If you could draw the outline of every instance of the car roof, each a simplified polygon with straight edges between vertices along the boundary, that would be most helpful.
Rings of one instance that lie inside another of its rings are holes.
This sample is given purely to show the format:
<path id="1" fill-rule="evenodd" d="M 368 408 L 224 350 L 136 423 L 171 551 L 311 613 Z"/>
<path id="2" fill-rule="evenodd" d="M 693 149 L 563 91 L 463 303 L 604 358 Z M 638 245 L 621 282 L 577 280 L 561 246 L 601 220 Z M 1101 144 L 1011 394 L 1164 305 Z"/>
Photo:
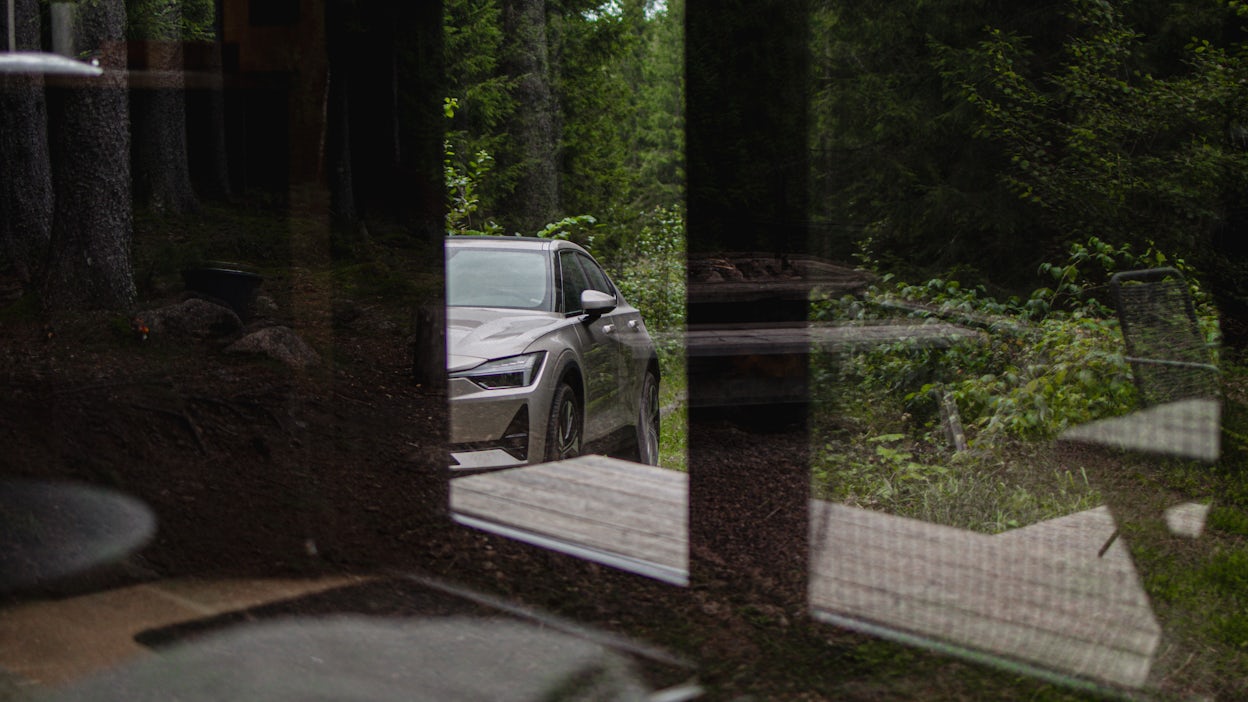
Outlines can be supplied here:
<path id="1" fill-rule="evenodd" d="M 499 249 L 532 250 L 548 251 L 554 249 L 571 249 L 585 251 L 582 247 L 570 241 L 535 237 L 458 235 L 445 237 L 447 246 L 462 247 L 477 247 Z"/>

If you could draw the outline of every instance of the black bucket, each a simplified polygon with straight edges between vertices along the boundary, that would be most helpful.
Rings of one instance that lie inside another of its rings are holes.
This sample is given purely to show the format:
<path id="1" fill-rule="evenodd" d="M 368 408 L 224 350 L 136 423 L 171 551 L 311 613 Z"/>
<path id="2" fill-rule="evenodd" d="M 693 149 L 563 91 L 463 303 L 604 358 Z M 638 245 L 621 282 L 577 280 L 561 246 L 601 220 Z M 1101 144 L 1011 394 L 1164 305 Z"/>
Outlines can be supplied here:
<path id="1" fill-rule="evenodd" d="M 200 267 L 182 271 L 183 279 L 187 289 L 204 297 L 220 301 L 233 309 L 243 321 L 247 321 L 251 315 L 254 301 L 263 279 L 259 274 L 236 269 L 220 267 Z"/>

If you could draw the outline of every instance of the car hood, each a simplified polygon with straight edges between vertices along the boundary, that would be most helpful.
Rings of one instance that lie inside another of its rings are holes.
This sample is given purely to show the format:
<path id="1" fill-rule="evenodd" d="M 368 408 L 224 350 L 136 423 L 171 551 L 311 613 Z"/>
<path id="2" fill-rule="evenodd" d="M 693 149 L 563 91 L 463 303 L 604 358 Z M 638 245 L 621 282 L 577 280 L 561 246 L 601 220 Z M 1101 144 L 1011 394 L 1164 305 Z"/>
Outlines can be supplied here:
<path id="1" fill-rule="evenodd" d="M 523 353 L 533 341 L 565 322 L 565 318 L 558 313 L 510 309 L 464 307 L 448 307 L 446 315 L 447 367 L 450 372 L 471 368 L 486 360 Z"/>

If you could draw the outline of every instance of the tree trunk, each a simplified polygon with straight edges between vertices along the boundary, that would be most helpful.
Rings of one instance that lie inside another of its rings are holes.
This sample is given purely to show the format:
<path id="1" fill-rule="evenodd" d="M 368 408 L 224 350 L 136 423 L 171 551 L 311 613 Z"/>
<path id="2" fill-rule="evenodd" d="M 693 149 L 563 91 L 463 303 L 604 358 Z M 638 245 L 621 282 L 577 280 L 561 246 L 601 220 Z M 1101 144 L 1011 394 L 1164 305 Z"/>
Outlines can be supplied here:
<path id="1" fill-rule="evenodd" d="M 428 287 L 418 313 L 423 342 L 416 347 L 413 370 L 417 379 L 429 392 L 444 393 L 446 385 L 445 362 L 445 301 L 441 282 L 444 272 L 443 242 L 445 234 L 445 189 L 443 181 L 443 145 L 445 121 L 442 100 L 446 94 L 443 76 L 444 54 L 441 3 L 401 3 L 396 26 L 415 28 L 396 37 L 396 76 L 403 89 L 402 109 L 397 120 L 398 152 L 397 172 L 401 195 L 397 203 L 401 230 L 409 234 L 408 246 L 427 252 L 407 273 L 409 279 L 435 281 L 439 283 Z"/>
<path id="2" fill-rule="evenodd" d="M 514 95 L 518 106 L 513 113 L 508 131 L 513 140 L 510 161 L 519 167 L 517 185 L 503 208 L 513 230 L 529 235 L 559 217 L 558 151 L 558 108 L 552 87 L 548 53 L 545 0 L 503 0 L 503 28 L 509 50 L 503 61 L 504 70 L 517 81 Z"/>
<path id="3" fill-rule="evenodd" d="M 132 225 L 128 106 L 125 67 L 127 58 L 122 40 L 126 16 L 122 0 L 103 0 L 79 4 L 75 31 L 76 51 L 94 53 L 106 73 L 101 77 L 48 85 L 48 106 L 54 203 L 49 262 L 42 289 L 47 309 L 80 308 L 126 309 L 133 301 L 135 293 L 130 256 Z"/>
<path id="4" fill-rule="evenodd" d="M 330 190 L 332 221 L 337 236 L 343 238 L 347 246 L 354 246 L 361 231 L 358 212 L 355 202 L 355 188 L 352 165 L 350 106 L 350 52 L 347 24 L 352 17 L 344 0 L 329 0 L 326 4 L 326 41 L 329 66 L 329 77 L 327 113 L 327 137 L 326 152 L 328 185 Z"/>
<path id="5" fill-rule="evenodd" d="M 188 74 L 186 98 L 187 140 L 188 162 L 193 188 L 200 197 L 210 200 L 226 200 L 232 193 L 230 181 L 226 134 L 226 113 L 223 68 L 223 25 L 222 21 L 223 3 L 218 0 L 214 3 L 213 41 L 187 45 L 188 54 L 184 55 L 184 65 Z"/>
<path id="6" fill-rule="evenodd" d="M 350 147 L 353 204 L 359 217 L 371 227 L 375 221 L 393 216 L 395 203 L 401 201 L 397 176 L 399 152 L 398 133 L 398 86 L 396 76 L 396 6 L 381 2 L 360 2 L 355 4 L 357 15 L 353 18 L 358 30 L 331 34 L 331 39 L 342 39 L 348 46 L 341 51 L 331 46 L 331 71 L 343 80 L 338 87 L 346 90 L 349 116 L 340 123 L 347 131 Z"/>
<path id="7" fill-rule="evenodd" d="M 130 108 L 133 188 L 136 206 L 158 212 L 177 214 L 195 211 L 198 205 L 191 183 L 187 144 L 184 57 L 180 36 L 175 33 L 170 36 L 149 37 L 146 41 L 131 41 L 129 47 L 129 65 L 131 72 Z M 167 10 L 176 14 L 180 24 L 181 11 L 178 3 L 169 3 Z"/>
<path id="8" fill-rule="evenodd" d="M 0 252 L 22 283 L 26 285 L 36 279 L 46 254 L 52 222 L 52 187 L 47 138 L 47 115 L 43 76 L 11 76 L 0 79 L 0 113 L 7 117 L 0 133 Z M 15 0 L 15 29 L 16 47 L 20 50 L 40 50 L 40 28 L 38 0 Z M 0 19 L 7 38 L 7 12 Z"/>

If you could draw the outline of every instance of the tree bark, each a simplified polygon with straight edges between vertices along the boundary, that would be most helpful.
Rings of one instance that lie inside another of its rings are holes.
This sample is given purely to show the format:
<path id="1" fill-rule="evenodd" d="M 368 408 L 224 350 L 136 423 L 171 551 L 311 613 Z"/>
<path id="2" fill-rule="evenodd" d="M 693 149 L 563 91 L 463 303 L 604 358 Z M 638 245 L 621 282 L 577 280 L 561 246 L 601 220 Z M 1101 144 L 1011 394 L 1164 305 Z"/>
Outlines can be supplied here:
<path id="1" fill-rule="evenodd" d="M 43 76 L 19 76 L 14 75 L 0 79 L 0 113 L 7 117 L 0 133 L 0 251 L 24 285 L 36 280 L 47 252 L 52 220 L 52 186 L 47 137 L 47 116 Z M 15 37 L 18 50 L 40 50 L 40 28 L 38 0 L 15 0 Z M 2 13 L 0 20 L 7 38 L 7 13 Z"/>
<path id="2" fill-rule="evenodd" d="M 129 47 L 129 65 L 131 73 L 130 109 L 133 188 L 136 206 L 158 212 L 177 214 L 195 211 L 199 207 L 191 182 L 188 158 L 184 64 L 184 54 L 179 35 L 151 37 L 144 41 L 131 41 Z M 180 24 L 181 11 L 179 3 L 169 3 L 167 10 L 178 15 L 175 25 Z"/>
<path id="3" fill-rule="evenodd" d="M 370 226 L 376 220 L 393 217 L 395 203 L 401 201 L 397 176 L 399 155 L 398 122 L 398 85 L 396 75 L 396 24 L 398 20 L 396 6 L 381 2 L 360 2 L 355 4 L 354 31 L 331 34 L 331 39 L 341 39 L 348 45 L 341 51 L 331 47 L 331 71 L 343 80 L 338 86 L 346 91 L 349 117 L 340 123 L 347 131 L 350 147 L 353 204 L 359 217 Z"/>
<path id="4" fill-rule="evenodd" d="M 106 73 L 101 77 L 48 86 L 48 106 L 54 203 L 48 268 L 42 286 L 44 306 L 50 310 L 80 308 L 126 309 L 132 304 L 135 294 L 130 255 L 132 232 L 129 115 L 125 72 L 127 56 L 122 41 L 126 15 L 122 0 L 103 0 L 78 5 L 78 18 L 75 29 L 76 51 L 94 53 Z"/>
<path id="5" fill-rule="evenodd" d="M 413 280 L 440 281 L 437 285 L 427 288 L 419 312 L 425 334 L 423 343 L 416 347 L 413 370 L 416 377 L 429 392 L 445 393 L 445 301 L 443 292 L 445 217 L 446 194 L 443 179 L 443 145 L 445 121 L 442 101 L 446 93 L 443 75 L 444 53 L 441 3 L 401 3 L 396 26 L 414 29 L 397 36 L 395 70 L 399 85 L 403 87 L 399 103 L 397 179 L 402 194 L 397 203 L 401 230 L 408 233 L 407 245 L 428 253 L 406 273 Z"/>
<path id="6" fill-rule="evenodd" d="M 503 28 L 509 50 L 503 61 L 504 70 L 517 81 L 514 95 L 518 105 L 512 116 L 508 130 L 513 140 L 509 164 L 500 159 L 500 166 L 506 168 L 513 165 L 520 167 L 515 189 L 505 204 L 504 212 L 514 231 L 529 235 L 558 218 L 560 208 L 558 154 L 559 135 L 557 102 L 551 84 L 551 72 L 548 54 L 546 0 L 503 0 Z"/>
<path id="7" fill-rule="evenodd" d="M 339 236 L 344 236 L 349 244 L 354 244 L 360 232 L 359 213 L 355 203 L 355 187 L 352 165 L 350 102 L 350 50 L 347 25 L 352 16 L 345 0 L 329 0 L 326 4 L 326 45 L 329 64 L 329 81 L 327 103 L 326 154 L 333 226 Z"/>
<path id="8" fill-rule="evenodd" d="M 188 164 L 193 188 L 199 197 L 209 200 L 226 200 L 232 193 L 226 135 L 226 110 L 224 86 L 222 0 L 216 0 L 214 4 L 213 41 L 187 45 L 191 53 L 184 56 L 184 63 L 188 76 L 186 103 Z"/>

